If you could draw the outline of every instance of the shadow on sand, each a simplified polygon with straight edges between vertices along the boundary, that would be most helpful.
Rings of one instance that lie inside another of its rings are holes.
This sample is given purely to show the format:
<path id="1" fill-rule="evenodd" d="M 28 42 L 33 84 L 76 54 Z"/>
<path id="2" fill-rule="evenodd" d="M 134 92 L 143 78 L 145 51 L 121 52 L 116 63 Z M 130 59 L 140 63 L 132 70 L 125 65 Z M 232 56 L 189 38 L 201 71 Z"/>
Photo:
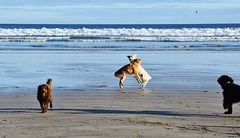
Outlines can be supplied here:
<path id="1" fill-rule="evenodd" d="M 192 113 L 194 114 L 185 113 L 170 111 L 145 111 L 147 110 L 139 111 L 121 110 L 116 110 L 98 109 L 70 109 L 55 108 L 47 110 L 52 111 L 62 112 L 66 114 L 84 114 L 88 113 L 97 114 L 126 114 L 147 115 L 154 115 L 169 116 L 173 116 L 190 117 L 194 117 L 213 118 L 219 118 L 223 117 L 236 118 L 240 118 L 239 116 L 226 115 L 222 114 L 202 114 Z M 41 109 L 33 108 L 0 108 L 0 113 L 35 113 L 33 112 L 40 113 L 41 111 Z"/>

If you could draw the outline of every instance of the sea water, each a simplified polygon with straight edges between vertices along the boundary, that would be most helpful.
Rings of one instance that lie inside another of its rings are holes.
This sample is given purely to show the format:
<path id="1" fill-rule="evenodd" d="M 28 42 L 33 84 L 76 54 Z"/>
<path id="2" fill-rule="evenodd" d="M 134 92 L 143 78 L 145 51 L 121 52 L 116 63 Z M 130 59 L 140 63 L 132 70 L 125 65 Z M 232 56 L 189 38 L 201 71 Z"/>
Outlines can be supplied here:
<path id="1" fill-rule="evenodd" d="M 20 49 L 37 50 L 49 49 L 60 50 L 112 50 L 132 50 L 145 51 L 150 50 L 155 51 L 178 50 L 239 50 L 240 40 L 240 24 L 186 24 L 184 25 L 180 24 L 166 25 L 162 24 L 146 25 L 70 25 L 53 25 L 49 24 L 47 25 L 41 24 L 37 25 L 19 24 L 0 24 L 0 49 L 15 49 L 22 50 Z"/>
<path id="2" fill-rule="evenodd" d="M 90 88 L 113 89 L 118 88 L 118 80 L 112 74 L 123 65 L 128 64 L 128 60 L 125 56 L 136 54 L 142 59 L 142 65 L 149 73 L 153 78 L 146 87 L 155 89 L 170 88 L 174 85 L 179 89 L 185 88 L 202 90 L 217 91 L 219 88 L 216 82 L 217 77 L 223 73 L 231 75 L 237 79 L 240 75 L 237 63 L 240 63 L 239 59 L 240 41 L 240 24 L 141 24 L 132 25 L 123 24 L 115 25 L 108 24 L 92 25 L 62 24 L 0 24 L 0 71 L 1 77 L 0 86 L 0 90 L 5 91 L 13 91 L 17 89 L 25 89 L 34 90 L 40 83 L 44 83 L 47 78 L 53 78 L 53 84 L 55 89 L 71 89 Z M 127 76 L 125 88 L 136 88 L 140 87 L 132 77 Z M 204 77 L 208 78 L 210 80 L 204 80 Z"/>

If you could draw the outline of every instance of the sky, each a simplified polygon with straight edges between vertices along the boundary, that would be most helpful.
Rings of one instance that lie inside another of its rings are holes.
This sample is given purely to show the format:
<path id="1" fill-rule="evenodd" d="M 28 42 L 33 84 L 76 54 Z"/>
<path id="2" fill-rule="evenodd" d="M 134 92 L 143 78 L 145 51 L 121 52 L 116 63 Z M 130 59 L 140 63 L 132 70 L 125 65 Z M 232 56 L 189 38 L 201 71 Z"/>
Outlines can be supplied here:
<path id="1" fill-rule="evenodd" d="M 0 0 L 0 24 L 203 24 L 226 23 L 240 23 L 240 0 Z"/>

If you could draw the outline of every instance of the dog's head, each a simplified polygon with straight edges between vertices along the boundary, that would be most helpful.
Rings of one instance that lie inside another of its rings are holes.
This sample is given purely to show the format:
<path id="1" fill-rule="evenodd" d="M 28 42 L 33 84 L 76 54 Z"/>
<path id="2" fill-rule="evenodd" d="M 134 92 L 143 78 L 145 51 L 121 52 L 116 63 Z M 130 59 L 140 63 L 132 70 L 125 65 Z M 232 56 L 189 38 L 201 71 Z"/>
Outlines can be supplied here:
<path id="1" fill-rule="evenodd" d="M 38 92 L 40 92 L 40 94 L 42 97 L 46 97 L 48 94 L 48 86 L 44 84 L 42 86 L 41 84 L 38 88 Z"/>
<path id="2" fill-rule="evenodd" d="M 126 56 L 128 57 L 130 62 L 132 63 L 136 58 L 137 60 L 136 54 L 132 55 L 134 56 Z"/>
<path id="3" fill-rule="evenodd" d="M 135 59 L 134 61 L 133 59 L 133 64 L 141 64 L 141 59 Z"/>
<path id="4" fill-rule="evenodd" d="M 217 82 L 220 84 L 223 89 L 225 85 L 227 83 L 233 83 L 234 82 L 232 78 L 226 75 L 223 75 L 219 78 L 218 78 Z"/>

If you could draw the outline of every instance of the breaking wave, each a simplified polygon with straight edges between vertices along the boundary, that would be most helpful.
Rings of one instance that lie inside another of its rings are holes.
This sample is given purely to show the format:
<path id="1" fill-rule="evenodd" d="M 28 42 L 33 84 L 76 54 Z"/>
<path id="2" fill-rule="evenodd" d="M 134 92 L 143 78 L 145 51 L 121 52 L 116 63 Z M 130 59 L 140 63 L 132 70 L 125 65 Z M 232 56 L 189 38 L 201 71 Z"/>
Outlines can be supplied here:
<path id="1" fill-rule="evenodd" d="M 56 41 L 60 41 L 93 42 L 109 42 L 140 41 L 144 41 L 167 42 L 175 42 L 180 41 L 184 42 L 193 41 L 240 41 L 240 28 L 192 28 L 170 29 L 161 29 L 143 28 L 139 29 L 131 28 L 113 28 L 91 29 L 87 28 L 77 29 L 71 29 L 63 28 L 65 29 L 55 28 L 56 29 L 42 27 L 44 28 L 38 29 L 29 29 L 31 28 L 23 29 L 19 28 L 11 29 L 0 28 L 0 42 L 35 42 Z"/>

